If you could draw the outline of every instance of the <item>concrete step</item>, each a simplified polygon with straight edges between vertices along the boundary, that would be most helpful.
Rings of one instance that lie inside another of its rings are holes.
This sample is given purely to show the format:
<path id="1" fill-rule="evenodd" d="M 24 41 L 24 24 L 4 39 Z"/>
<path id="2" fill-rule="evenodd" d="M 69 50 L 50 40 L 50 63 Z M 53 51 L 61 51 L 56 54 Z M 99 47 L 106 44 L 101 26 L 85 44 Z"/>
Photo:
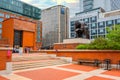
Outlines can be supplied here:
<path id="1" fill-rule="evenodd" d="M 44 54 L 46 55 L 42 55 L 32 56 L 23 56 L 13 57 L 12 60 L 13 62 L 22 61 L 37 60 L 41 60 L 54 58 L 57 56 L 55 55 L 50 55 Z"/>
<path id="2" fill-rule="evenodd" d="M 64 64 L 68 63 L 68 62 L 61 60 L 51 60 L 49 61 L 43 62 L 39 61 L 41 62 L 37 62 L 25 63 L 27 64 L 21 63 L 22 64 L 18 63 L 20 64 L 14 64 L 12 65 L 13 71 L 18 70 L 26 69 L 35 68 L 47 66 L 57 65 Z"/>

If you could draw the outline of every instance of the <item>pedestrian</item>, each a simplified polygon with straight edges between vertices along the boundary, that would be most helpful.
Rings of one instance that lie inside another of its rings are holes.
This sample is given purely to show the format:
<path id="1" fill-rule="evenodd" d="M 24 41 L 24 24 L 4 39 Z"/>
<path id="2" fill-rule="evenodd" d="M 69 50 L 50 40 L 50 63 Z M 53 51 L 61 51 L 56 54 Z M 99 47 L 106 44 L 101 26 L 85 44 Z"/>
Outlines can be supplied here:
<path id="1" fill-rule="evenodd" d="M 21 46 L 19 49 L 19 55 L 22 55 L 23 51 L 23 48 Z"/>

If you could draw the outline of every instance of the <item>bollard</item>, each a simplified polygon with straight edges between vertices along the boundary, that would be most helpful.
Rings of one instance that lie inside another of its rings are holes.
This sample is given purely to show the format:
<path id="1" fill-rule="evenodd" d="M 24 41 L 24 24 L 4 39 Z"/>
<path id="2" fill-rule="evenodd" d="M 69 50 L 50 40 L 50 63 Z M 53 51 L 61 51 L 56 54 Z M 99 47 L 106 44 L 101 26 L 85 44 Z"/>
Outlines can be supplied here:
<path id="1" fill-rule="evenodd" d="M 111 60 L 109 59 L 105 59 L 104 61 L 105 67 L 104 65 L 105 69 L 106 70 L 110 70 L 111 68 Z"/>

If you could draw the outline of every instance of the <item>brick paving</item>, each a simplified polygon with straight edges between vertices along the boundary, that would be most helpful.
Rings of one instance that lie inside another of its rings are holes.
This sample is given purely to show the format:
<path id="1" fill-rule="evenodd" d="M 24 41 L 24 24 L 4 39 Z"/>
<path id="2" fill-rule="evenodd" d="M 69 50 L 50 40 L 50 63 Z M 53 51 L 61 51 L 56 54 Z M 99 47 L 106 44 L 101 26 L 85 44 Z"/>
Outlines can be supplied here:
<path id="1" fill-rule="evenodd" d="M 15 71 L 11 74 L 7 75 L 1 75 L 7 78 L 9 79 L 8 80 L 10 80 L 120 80 L 120 72 L 119 70 L 115 70 L 107 71 L 102 69 L 98 69 L 90 66 L 86 66 L 82 67 L 84 66 L 81 67 L 81 65 L 69 64 L 64 64 L 62 65 L 52 66 L 37 68 L 30 69 L 24 70 Z M 94 70 L 90 70 L 89 72 L 88 68 L 92 69 Z M 79 66 L 81 69 L 78 68 Z M 85 69 L 86 67 L 86 71 Z M 0 80 L 2 80 L 1 78 Z M 5 79 L 6 80 L 7 80 L 8 79 Z M 83 68 L 83 71 L 82 69 Z"/>
<path id="2" fill-rule="evenodd" d="M 0 76 L 0 80 L 10 80 L 4 77 Z"/>
<path id="3" fill-rule="evenodd" d="M 58 65 L 43 67 L 29 69 L 23 70 L 14 71 L 10 74 L 4 74 L 0 76 L 0 80 L 120 80 L 120 70 L 114 70 L 116 69 L 109 71 L 105 70 L 101 68 L 98 69 L 98 68 L 90 66 L 86 66 L 73 64 L 65 64 L 61 65 Z M 23 54 L 23 56 L 35 56 L 40 54 L 33 54 L 35 55 L 29 54 Z M 17 54 L 12 54 L 15 56 L 20 56 Z M 24 62 L 28 62 L 30 61 L 26 61 Z M 43 61 L 42 59 L 41 61 Z"/>

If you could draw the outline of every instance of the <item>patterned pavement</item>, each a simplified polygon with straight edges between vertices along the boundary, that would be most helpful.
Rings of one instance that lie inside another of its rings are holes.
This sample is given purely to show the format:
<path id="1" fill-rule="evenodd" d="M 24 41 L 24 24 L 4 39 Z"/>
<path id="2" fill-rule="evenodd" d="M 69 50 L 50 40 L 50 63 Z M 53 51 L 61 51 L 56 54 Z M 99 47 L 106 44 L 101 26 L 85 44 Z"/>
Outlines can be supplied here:
<path id="1" fill-rule="evenodd" d="M 11 74 L 7 75 L 1 75 L 3 76 L 7 78 L 9 79 L 7 80 L 120 80 L 120 70 L 115 70 L 107 71 L 102 69 L 98 69 L 94 67 L 90 66 L 77 65 L 73 64 L 63 64 L 65 65 L 50 66 L 46 67 L 36 68 L 25 70 L 16 71 Z M 1 78 L 0 80 L 2 80 Z"/>

